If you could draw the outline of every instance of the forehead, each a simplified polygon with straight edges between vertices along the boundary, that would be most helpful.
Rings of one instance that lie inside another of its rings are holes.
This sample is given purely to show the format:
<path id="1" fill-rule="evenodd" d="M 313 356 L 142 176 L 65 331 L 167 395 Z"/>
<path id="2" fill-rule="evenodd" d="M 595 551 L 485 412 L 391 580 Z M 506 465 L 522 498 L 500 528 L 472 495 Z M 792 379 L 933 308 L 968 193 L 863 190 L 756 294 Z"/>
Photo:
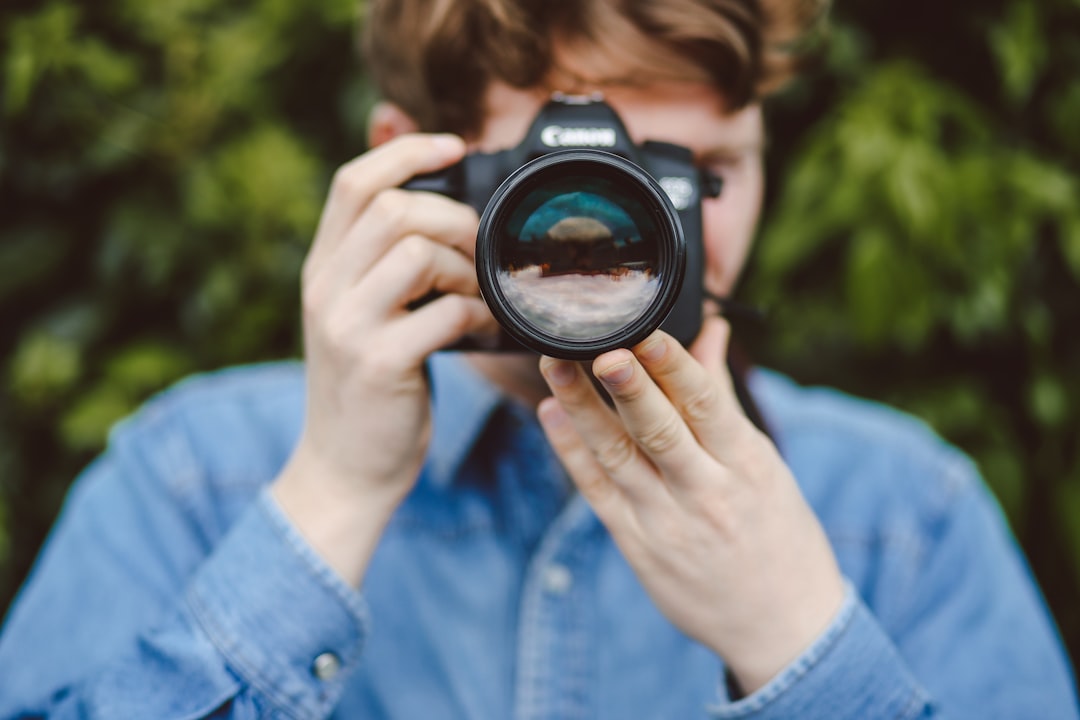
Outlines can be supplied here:
<path id="1" fill-rule="evenodd" d="M 470 141 L 474 149 L 489 152 L 513 146 L 520 142 L 541 107 L 555 90 L 582 93 L 600 93 L 621 117 L 633 141 L 655 140 L 676 143 L 690 148 L 700 157 L 727 153 L 760 150 L 763 143 L 763 130 L 760 106 L 752 105 L 734 113 L 728 112 L 723 98 L 715 88 L 707 84 L 682 82 L 647 84 L 597 84 L 568 90 L 543 86 L 522 90 L 494 82 L 485 94 L 485 119 L 480 135 Z"/>
<path id="2" fill-rule="evenodd" d="M 606 31 L 594 39 L 556 39 L 553 45 L 552 65 L 544 80 L 534 87 L 521 90 L 497 81 L 488 86 L 484 99 L 484 125 L 476 144 L 479 149 L 490 151 L 516 145 L 524 135 L 536 113 L 555 91 L 575 95 L 600 94 L 619 114 L 634 142 L 657 140 L 683 144 L 702 156 L 732 146 L 761 148 L 762 140 L 761 113 L 757 105 L 732 113 L 725 97 L 700 67 L 668 47 L 644 36 L 619 14 L 604 18 Z"/>

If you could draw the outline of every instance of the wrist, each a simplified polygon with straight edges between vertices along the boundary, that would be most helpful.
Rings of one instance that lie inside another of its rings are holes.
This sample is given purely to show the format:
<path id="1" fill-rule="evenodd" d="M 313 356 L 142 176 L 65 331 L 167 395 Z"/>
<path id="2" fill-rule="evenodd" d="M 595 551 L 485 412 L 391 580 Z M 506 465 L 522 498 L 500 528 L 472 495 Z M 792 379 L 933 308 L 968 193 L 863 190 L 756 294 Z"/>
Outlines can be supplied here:
<path id="1" fill-rule="evenodd" d="M 757 632 L 745 634 L 741 641 L 724 655 L 726 665 L 745 694 L 750 694 L 761 688 L 810 647 L 831 626 L 844 604 L 845 588 L 843 579 L 838 570 L 833 576 L 816 584 L 815 592 L 793 600 L 782 610 L 778 610 L 760 624 Z"/>
<path id="2" fill-rule="evenodd" d="M 384 486 L 368 487 L 358 478 L 346 478 L 337 470 L 322 462 L 301 444 L 270 488 L 271 495 L 282 511 L 313 549 L 351 586 L 359 587 L 371 557 L 390 518 L 403 498 L 402 492 Z"/>

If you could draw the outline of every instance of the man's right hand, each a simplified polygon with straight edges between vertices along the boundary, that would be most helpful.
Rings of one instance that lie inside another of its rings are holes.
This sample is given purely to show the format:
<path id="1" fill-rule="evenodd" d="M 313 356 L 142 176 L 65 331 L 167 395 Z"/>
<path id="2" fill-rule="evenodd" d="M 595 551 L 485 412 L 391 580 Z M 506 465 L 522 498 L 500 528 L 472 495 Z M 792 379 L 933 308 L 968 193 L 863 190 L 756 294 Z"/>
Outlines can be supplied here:
<path id="1" fill-rule="evenodd" d="M 438 170 L 460 160 L 466 149 L 459 137 L 443 135 L 406 135 L 390 141 L 343 166 L 337 171 L 314 241 L 303 268 L 302 288 L 307 387 L 306 417 L 299 443 L 273 488 L 274 497 L 313 546 L 346 581 L 358 587 L 387 520 L 416 481 L 431 434 L 428 389 L 423 367 L 426 356 L 472 332 L 494 332 L 494 320 L 480 298 L 472 259 L 478 220 L 472 208 L 439 195 L 401 190 L 398 186 L 417 174 Z M 409 304 L 436 290 L 443 296 L 414 310 Z"/>

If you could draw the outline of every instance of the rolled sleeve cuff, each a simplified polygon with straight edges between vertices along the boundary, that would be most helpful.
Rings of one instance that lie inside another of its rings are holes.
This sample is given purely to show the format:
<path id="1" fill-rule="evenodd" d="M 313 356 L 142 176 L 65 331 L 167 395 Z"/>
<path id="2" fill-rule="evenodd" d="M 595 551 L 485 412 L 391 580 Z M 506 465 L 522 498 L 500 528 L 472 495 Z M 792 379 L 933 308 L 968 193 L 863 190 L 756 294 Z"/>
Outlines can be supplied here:
<path id="1" fill-rule="evenodd" d="M 797 717 L 803 720 L 900 720 L 930 716 L 930 703 L 926 693 L 912 675 L 893 644 L 851 585 L 847 583 L 843 604 L 833 621 L 805 652 L 763 687 L 746 697 L 709 708 L 712 717 L 718 720 L 777 720 Z"/>
<path id="2" fill-rule="evenodd" d="M 232 671 L 271 703 L 300 716 L 327 716 L 339 699 L 350 671 L 358 664 L 369 621 L 366 605 L 357 591 L 346 585 L 300 536 L 266 490 L 243 515 L 199 571 L 187 590 L 187 605 L 193 617 L 225 659 Z"/>

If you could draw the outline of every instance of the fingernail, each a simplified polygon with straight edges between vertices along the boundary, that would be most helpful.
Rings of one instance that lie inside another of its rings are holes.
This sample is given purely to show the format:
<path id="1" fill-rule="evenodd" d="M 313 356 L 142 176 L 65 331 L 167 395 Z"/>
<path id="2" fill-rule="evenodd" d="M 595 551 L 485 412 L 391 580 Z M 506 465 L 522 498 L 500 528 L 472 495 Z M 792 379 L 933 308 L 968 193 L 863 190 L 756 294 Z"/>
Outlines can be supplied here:
<path id="1" fill-rule="evenodd" d="M 600 376 L 601 380 L 606 384 L 611 385 L 621 385 L 629 381 L 633 374 L 634 370 L 633 365 L 629 362 L 623 362 L 612 366 L 603 371 Z"/>
<path id="2" fill-rule="evenodd" d="M 666 354 L 667 344 L 662 337 L 658 337 L 651 340 L 642 348 L 638 354 L 640 358 L 648 362 L 655 362 L 659 360 Z"/>
<path id="3" fill-rule="evenodd" d="M 564 387 L 572 383 L 576 377 L 576 369 L 572 363 L 567 361 L 555 360 L 545 365 L 544 374 L 553 385 Z"/>

